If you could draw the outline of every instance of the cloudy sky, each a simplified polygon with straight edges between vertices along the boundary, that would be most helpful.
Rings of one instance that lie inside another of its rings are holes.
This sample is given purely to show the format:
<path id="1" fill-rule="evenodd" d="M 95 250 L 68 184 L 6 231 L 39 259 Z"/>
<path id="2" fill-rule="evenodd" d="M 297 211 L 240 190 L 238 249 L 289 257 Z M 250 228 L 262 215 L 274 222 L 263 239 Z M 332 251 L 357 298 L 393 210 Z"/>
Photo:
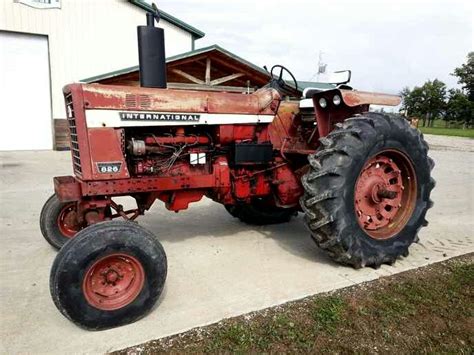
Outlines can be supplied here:
<path id="1" fill-rule="evenodd" d="M 474 0 L 319 0 L 240 0 L 236 1 L 222 0 L 161 0 L 157 3 L 162 9 L 204 31 L 207 36 L 195 43 L 200 47 L 217 44 L 258 65 L 284 64 L 293 71 L 298 80 L 310 80 L 317 70 L 318 55 L 321 50 L 329 71 L 349 69 L 353 71 L 352 85 L 358 89 L 394 93 L 398 93 L 402 87 L 422 84 L 425 80 L 439 78 L 451 87 L 456 85 L 456 79 L 449 75 L 455 67 L 463 63 L 468 52 L 473 50 Z"/>

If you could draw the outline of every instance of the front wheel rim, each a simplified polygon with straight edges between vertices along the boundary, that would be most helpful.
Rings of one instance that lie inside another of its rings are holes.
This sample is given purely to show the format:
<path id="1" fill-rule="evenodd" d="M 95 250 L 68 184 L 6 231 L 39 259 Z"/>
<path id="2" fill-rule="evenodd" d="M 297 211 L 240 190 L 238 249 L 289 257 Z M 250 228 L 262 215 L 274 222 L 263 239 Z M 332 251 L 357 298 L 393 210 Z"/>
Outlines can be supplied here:
<path id="1" fill-rule="evenodd" d="M 81 227 L 77 220 L 77 208 L 75 203 L 71 203 L 64 206 L 58 215 L 57 222 L 58 227 L 61 234 L 65 237 L 69 239 L 73 237 L 80 231 Z"/>
<path id="2" fill-rule="evenodd" d="M 394 237 L 405 227 L 412 215 L 416 205 L 417 191 L 417 180 L 413 164 L 407 155 L 396 149 L 387 149 L 378 153 L 367 161 L 361 171 L 355 185 L 354 196 L 355 213 L 359 225 L 369 237 L 378 240 L 385 240 Z"/>
<path id="3" fill-rule="evenodd" d="M 89 268 L 85 274 L 82 287 L 83 293 L 88 303 L 92 306 L 100 310 L 109 311 L 117 310 L 126 306 L 133 302 L 138 296 L 143 288 L 145 280 L 145 272 L 141 262 L 131 255 L 121 253 L 117 253 L 103 257 L 98 260 Z"/>

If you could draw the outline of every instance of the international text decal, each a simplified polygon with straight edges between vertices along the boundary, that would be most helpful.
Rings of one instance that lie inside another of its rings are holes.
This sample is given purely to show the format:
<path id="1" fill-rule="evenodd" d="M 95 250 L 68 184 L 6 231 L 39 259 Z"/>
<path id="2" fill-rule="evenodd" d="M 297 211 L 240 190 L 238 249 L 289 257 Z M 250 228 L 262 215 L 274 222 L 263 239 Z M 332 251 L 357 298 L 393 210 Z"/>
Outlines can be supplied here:
<path id="1" fill-rule="evenodd" d="M 128 112 L 120 112 L 119 114 L 122 121 L 169 121 L 192 122 L 200 122 L 200 115 L 192 114 L 167 113 L 162 113 Z"/>

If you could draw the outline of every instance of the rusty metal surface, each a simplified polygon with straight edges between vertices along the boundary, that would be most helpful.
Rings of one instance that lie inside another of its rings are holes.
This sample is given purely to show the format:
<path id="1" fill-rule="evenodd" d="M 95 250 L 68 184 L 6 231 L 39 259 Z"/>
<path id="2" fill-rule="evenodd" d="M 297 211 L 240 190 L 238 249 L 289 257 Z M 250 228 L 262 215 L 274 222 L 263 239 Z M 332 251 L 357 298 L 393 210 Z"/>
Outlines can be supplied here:
<path id="1" fill-rule="evenodd" d="M 202 91 L 159 89 L 155 89 L 125 86 L 110 86 L 94 84 L 73 84 L 66 87 L 65 91 L 82 90 L 85 109 L 112 109 L 135 110 L 169 112 L 192 113 L 253 114 L 271 115 L 275 113 L 280 96 L 275 89 L 262 89 L 251 95 L 245 95 L 233 93 L 206 92 Z"/>
<path id="2" fill-rule="evenodd" d="M 125 179 L 130 178 L 130 175 L 122 148 L 122 129 L 104 128 L 88 128 L 88 136 L 90 151 L 90 156 L 84 158 L 90 159 L 92 178 L 94 180 Z M 119 171 L 103 173 L 99 170 L 99 165 L 104 162 L 112 162 L 120 165 Z"/>
<path id="3" fill-rule="evenodd" d="M 61 202 L 68 202 L 77 201 L 81 199 L 82 195 L 81 186 L 79 182 L 75 178 L 71 176 L 59 176 L 53 178 L 53 181 L 55 193 Z"/>
<path id="4" fill-rule="evenodd" d="M 398 106 L 401 102 L 401 97 L 395 95 L 391 95 L 387 94 L 366 92 L 362 91 L 358 91 L 340 90 L 344 103 L 348 106 L 352 107 L 369 104 L 389 106 Z"/>
<path id="5" fill-rule="evenodd" d="M 314 152 L 314 151 L 320 143 L 315 139 L 311 139 L 311 132 L 315 129 L 314 125 L 303 125 L 299 112 L 299 101 L 286 101 L 281 103 L 278 112 L 273 121 L 268 127 L 269 136 L 275 150 L 279 150 L 283 157 L 286 153 L 293 154 L 308 154 Z"/>

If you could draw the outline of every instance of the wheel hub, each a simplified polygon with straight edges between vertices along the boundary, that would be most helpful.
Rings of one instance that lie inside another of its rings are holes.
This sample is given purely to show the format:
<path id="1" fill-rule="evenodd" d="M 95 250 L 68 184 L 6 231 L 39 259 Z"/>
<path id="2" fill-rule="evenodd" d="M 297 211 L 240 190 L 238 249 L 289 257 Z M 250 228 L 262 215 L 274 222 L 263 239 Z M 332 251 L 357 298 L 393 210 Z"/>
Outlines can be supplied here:
<path id="1" fill-rule="evenodd" d="M 82 226 L 78 223 L 77 216 L 76 203 L 71 203 L 73 204 L 66 205 L 61 211 L 58 216 L 57 224 L 61 234 L 68 238 L 71 238 L 80 231 L 81 227 Z"/>
<path id="2" fill-rule="evenodd" d="M 134 301 L 141 291 L 143 287 L 145 278 L 145 272 L 140 262 L 135 258 L 129 255 L 121 254 L 113 254 L 97 260 L 88 270 L 84 277 L 83 286 L 83 293 L 88 303 L 98 309 L 111 311 L 124 307 Z"/>
<path id="3" fill-rule="evenodd" d="M 407 157 L 403 153 L 393 150 L 382 152 L 367 161 L 362 170 L 356 183 L 354 197 L 356 215 L 359 225 L 372 237 L 376 239 L 386 239 L 391 237 L 405 225 L 413 210 L 416 194 L 416 181 L 413 167 Z M 409 191 L 405 191 L 405 185 L 409 185 Z M 409 214 L 407 219 L 407 211 Z"/>

